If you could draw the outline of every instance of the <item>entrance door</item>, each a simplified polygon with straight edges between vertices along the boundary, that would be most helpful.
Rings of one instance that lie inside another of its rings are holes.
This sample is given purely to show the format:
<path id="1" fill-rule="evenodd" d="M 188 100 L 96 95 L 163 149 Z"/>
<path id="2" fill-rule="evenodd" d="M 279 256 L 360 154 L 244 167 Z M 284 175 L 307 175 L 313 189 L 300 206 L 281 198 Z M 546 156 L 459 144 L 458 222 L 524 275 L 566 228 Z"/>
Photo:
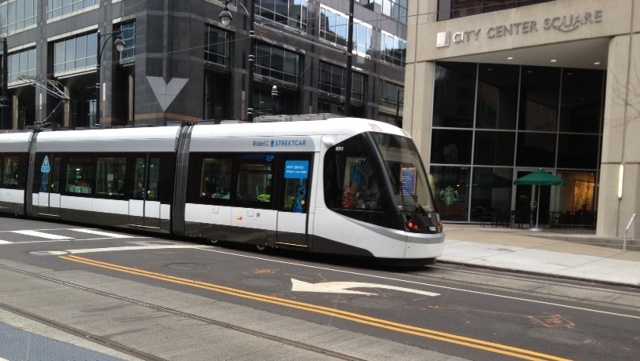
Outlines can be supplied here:
<path id="1" fill-rule="evenodd" d="M 37 170 L 39 171 L 39 189 L 36 189 L 34 197 L 38 197 L 37 202 L 34 202 L 37 207 L 36 214 L 43 216 L 58 217 L 60 216 L 60 184 L 61 158 L 50 155 L 45 155 L 41 158 L 38 158 Z"/>
<path id="2" fill-rule="evenodd" d="M 312 164 L 312 155 L 308 154 L 299 155 L 292 154 L 283 156 L 278 167 L 280 171 L 278 196 L 279 200 L 277 222 L 277 244 L 284 246 L 288 246 L 305 248 L 309 247 L 308 233 L 309 215 L 308 209 L 309 203 L 310 184 Z"/>
<path id="3" fill-rule="evenodd" d="M 528 224 L 535 225 L 536 219 L 536 208 L 531 209 L 532 201 L 537 202 L 537 193 L 534 193 L 534 187 L 527 185 L 516 185 L 515 196 L 515 210 L 516 208 L 515 221 L 518 224 Z M 538 185 L 536 192 L 540 191 L 540 210 L 539 214 L 540 218 L 540 225 L 548 224 L 549 220 L 550 200 L 550 187 L 546 186 L 540 187 Z M 534 171 L 517 171 L 517 179 L 518 179 L 533 172 Z"/>
<path id="4" fill-rule="evenodd" d="M 134 164 L 134 186 L 133 199 L 130 200 L 129 209 L 130 218 L 132 225 L 145 228 L 160 229 L 161 223 L 161 205 L 158 194 L 160 177 L 160 158 L 147 156 L 136 158 Z"/>

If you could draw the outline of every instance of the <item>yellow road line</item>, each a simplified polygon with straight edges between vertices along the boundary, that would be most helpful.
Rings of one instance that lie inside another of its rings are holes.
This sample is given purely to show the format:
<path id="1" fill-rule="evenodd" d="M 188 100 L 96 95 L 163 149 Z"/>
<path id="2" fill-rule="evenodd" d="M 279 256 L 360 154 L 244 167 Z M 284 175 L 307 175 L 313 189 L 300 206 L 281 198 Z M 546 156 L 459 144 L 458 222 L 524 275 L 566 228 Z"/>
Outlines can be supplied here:
<path id="1" fill-rule="evenodd" d="M 481 340 L 395 322 L 332 308 L 266 295 L 199 281 L 167 275 L 95 260 L 71 255 L 60 257 L 66 260 L 91 266 L 139 276 L 176 284 L 202 289 L 250 300 L 277 305 L 332 317 L 391 331 L 449 343 L 530 361 L 568 361 L 568 359 L 501 344 Z"/>

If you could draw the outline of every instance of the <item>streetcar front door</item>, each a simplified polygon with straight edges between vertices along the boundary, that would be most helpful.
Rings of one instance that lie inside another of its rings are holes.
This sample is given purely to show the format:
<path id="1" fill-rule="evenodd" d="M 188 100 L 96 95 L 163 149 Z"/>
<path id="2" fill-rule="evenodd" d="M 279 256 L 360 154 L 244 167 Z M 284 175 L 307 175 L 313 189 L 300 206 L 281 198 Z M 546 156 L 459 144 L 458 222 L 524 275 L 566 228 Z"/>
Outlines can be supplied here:
<path id="1" fill-rule="evenodd" d="M 160 158 L 149 156 L 135 158 L 134 165 L 133 193 L 129 208 L 131 226 L 160 230 L 161 224 L 161 217 L 162 207 L 159 199 L 160 177 Z"/>
<path id="2" fill-rule="evenodd" d="M 279 163 L 279 180 L 277 228 L 277 242 L 278 246 L 306 248 L 310 246 L 308 237 L 309 217 L 309 199 L 312 162 L 312 155 L 308 154 L 289 154 L 282 157 Z"/>

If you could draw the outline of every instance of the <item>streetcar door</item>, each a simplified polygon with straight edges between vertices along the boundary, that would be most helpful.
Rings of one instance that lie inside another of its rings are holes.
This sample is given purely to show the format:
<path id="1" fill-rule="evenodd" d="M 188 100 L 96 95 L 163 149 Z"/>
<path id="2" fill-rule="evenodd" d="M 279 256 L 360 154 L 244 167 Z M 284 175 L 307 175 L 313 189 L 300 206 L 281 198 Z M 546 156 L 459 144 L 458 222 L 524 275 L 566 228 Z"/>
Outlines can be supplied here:
<path id="1" fill-rule="evenodd" d="M 38 215 L 55 217 L 59 217 L 60 201 L 60 182 L 61 158 L 46 153 L 43 157 L 38 157 L 37 169 L 40 179 L 35 181 L 38 187 L 34 193 L 34 213 Z"/>
<path id="2" fill-rule="evenodd" d="M 277 243 L 279 245 L 305 248 L 309 247 L 308 233 L 309 219 L 309 199 L 312 164 L 312 155 L 300 155 L 290 154 L 282 157 L 279 163 L 278 192 Z"/>
<path id="3" fill-rule="evenodd" d="M 135 158 L 134 165 L 133 193 L 129 208 L 130 220 L 133 226 L 155 229 L 160 229 L 161 221 L 161 204 L 159 198 L 160 166 L 160 158 L 147 156 Z"/>

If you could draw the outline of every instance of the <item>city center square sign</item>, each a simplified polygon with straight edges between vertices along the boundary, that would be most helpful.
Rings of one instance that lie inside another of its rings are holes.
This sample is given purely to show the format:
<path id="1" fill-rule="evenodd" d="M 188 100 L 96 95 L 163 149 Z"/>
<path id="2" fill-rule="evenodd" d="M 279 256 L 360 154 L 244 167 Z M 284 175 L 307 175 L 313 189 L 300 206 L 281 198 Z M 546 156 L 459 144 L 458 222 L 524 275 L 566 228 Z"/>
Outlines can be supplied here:
<path id="1" fill-rule="evenodd" d="M 492 40 L 509 37 L 522 36 L 533 33 L 552 31 L 567 33 L 572 32 L 584 26 L 603 23 L 604 14 L 602 10 L 588 11 L 582 13 L 562 16 L 549 17 L 539 20 L 532 20 L 507 24 L 496 25 L 485 29 L 481 28 L 454 32 L 446 31 L 437 33 L 436 43 L 436 47 L 441 48 L 461 44 L 479 41 L 483 38 Z"/>

